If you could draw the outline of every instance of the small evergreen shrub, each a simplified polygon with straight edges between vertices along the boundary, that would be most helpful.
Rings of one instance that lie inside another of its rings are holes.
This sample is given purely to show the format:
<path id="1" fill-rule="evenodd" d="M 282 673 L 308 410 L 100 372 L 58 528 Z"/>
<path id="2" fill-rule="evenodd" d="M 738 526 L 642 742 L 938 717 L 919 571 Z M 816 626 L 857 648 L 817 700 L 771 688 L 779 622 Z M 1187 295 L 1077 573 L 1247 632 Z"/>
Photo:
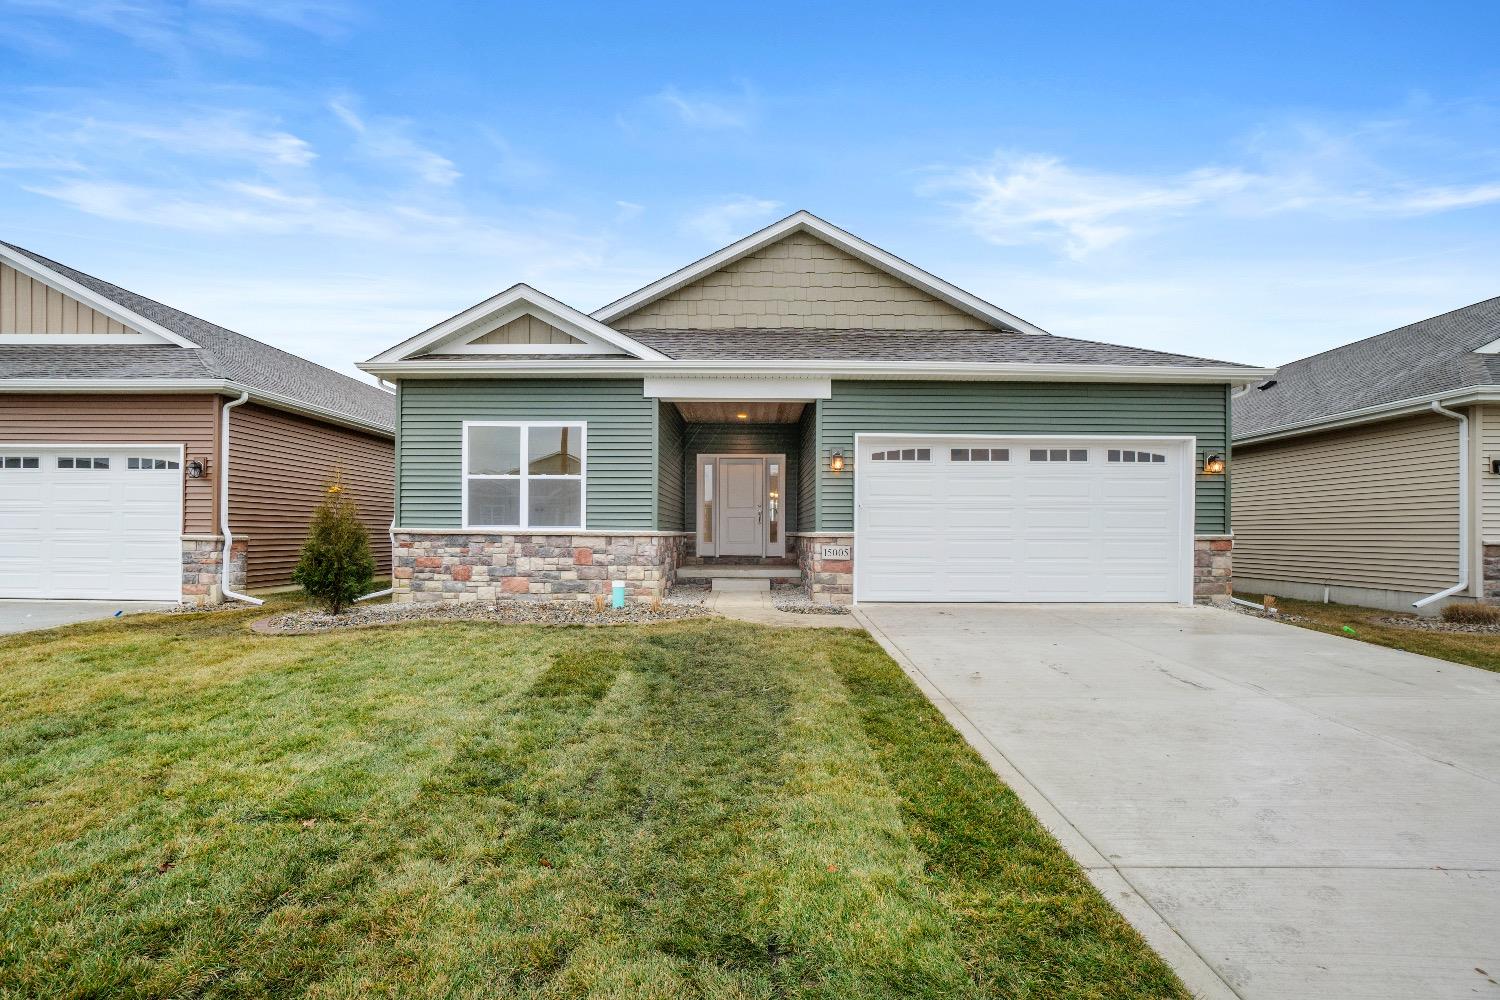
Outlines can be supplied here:
<path id="1" fill-rule="evenodd" d="M 1500 624 L 1500 606 L 1471 603 L 1451 603 L 1441 609 L 1440 616 L 1443 621 L 1456 624 L 1479 625 L 1493 625 Z"/>
<path id="2" fill-rule="evenodd" d="M 359 519 L 356 505 L 346 495 L 338 477 L 327 485 L 324 499 L 315 512 L 293 578 L 309 598 L 322 604 L 329 613 L 337 615 L 349 607 L 356 598 L 370 591 L 374 573 L 374 562 L 367 533 Z"/>

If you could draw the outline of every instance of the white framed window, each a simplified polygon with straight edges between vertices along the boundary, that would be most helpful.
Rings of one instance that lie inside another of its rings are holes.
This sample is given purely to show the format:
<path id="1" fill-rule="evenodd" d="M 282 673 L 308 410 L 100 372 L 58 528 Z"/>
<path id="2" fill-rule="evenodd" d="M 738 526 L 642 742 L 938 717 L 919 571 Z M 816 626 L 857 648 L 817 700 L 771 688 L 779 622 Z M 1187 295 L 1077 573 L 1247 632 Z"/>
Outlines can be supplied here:
<path id="1" fill-rule="evenodd" d="M 870 457 L 872 461 L 909 462 L 929 462 L 931 458 L 931 450 L 927 448 L 906 448 L 873 452 Z"/>
<path id="2" fill-rule="evenodd" d="M 962 462 L 1008 462 L 1010 458 L 1010 451 L 1006 448 L 952 448 L 950 452 L 950 461 L 955 463 Z"/>
<path id="3" fill-rule="evenodd" d="M 1107 457 L 1109 463 L 1120 463 L 1161 464 L 1166 462 L 1166 454 L 1129 450 L 1121 450 L 1109 449 Z"/>
<path id="4" fill-rule="evenodd" d="M 38 470 L 40 466 L 40 456 L 21 456 L 9 455 L 0 457 L 0 469 L 11 470 Z"/>
<path id="5" fill-rule="evenodd" d="M 462 520 L 466 528 L 505 528 L 539 530 L 582 530 L 586 524 L 586 424 L 581 421 L 534 422 L 466 421 L 463 425 L 462 463 L 463 467 Z"/>
<path id="6" fill-rule="evenodd" d="M 179 468 L 179 461 L 160 458 L 144 457 L 132 457 L 127 458 L 127 470 L 175 470 Z"/>
<path id="7" fill-rule="evenodd" d="M 110 468 L 110 459 L 106 457 L 70 456 L 57 458 L 57 469 L 88 470 L 106 470 Z"/>
<path id="8" fill-rule="evenodd" d="M 1088 449 L 1075 449 L 1051 448 L 1049 449 L 1029 449 L 1029 458 L 1030 462 L 1087 462 L 1089 458 Z"/>

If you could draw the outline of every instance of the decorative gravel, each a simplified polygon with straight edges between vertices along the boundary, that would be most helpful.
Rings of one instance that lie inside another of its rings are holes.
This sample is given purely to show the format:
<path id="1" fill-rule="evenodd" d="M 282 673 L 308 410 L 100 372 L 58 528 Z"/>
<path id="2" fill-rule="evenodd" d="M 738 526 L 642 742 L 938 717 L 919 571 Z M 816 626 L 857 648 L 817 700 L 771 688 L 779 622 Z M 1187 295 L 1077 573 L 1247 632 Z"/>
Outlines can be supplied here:
<path id="1" fill-rule="evenodd" d="M 172 614 L 207 614 L 228 611 L 242 611 L 254 608 L 253 604 L 235 601 L 227 601 L 219 604 L 202 606 L 190 604 L 177 604 L 153 613 Z"/>
<path id="2" fill-rule="evenodd" d="M 779 611 L 796 614 L 823 615 L 848 615 L 850 610 L 847 606 L 818 604 L 813 602 L 799 590 L 794 594 L 773 597 L 773 606 Z"/>
<path id="3" fill-rule="evenodd" d="M 1489 634 L 1500 634 L 1500 623 L 1492 624 L 1473 624 L 1448 622 L 1438 618 L 1404 617 L 1384 617 L 1371 620 L 1372 623 L 1422 631 L 1450 633 Z"/>
<path id="4" fill-rule="evenodd" d="M 592 603 L 577 601 L 506 601 L 494 603 L 474 602 L 463 603 L 441 602 L 378 605 L 358 608 L 337 616 L 313 609 L 295 611 L 256 621 L 252 626 L 257 631 L 269 634 L 303 634 L 393 624 L 436 621 L 475 621 L 508 624 L 571 625 L 609 625 L 647 623 L 707 616 L 709 612 L 704 607 L 665 601 L 655 610 L 648 604 L 628 604 L 622 609 L 607 608 L 598 612 Z"/>
<path id="5" fill-rule="evenodd" d="M 705 605 L 712 593 L 711 588 L 707 586 L 687 586 L 677 585 L 670 589 L 664 599 L 664 604 L 681 607 L 701 607 Z"/>

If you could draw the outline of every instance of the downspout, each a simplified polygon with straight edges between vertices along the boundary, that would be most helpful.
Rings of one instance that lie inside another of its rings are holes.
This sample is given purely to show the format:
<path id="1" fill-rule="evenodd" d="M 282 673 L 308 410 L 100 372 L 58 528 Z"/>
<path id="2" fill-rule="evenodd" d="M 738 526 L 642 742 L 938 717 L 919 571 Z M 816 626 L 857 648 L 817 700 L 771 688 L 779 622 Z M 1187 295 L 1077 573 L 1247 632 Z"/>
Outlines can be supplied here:
<path id="1" fill-rule="evenodd" d="M 263 600 L 230 590 L 230 566 L 233 537 L 230 526 L 229 497 L 230 410 L 246 402 L 249 397 L 248 391 L 243 391 L 239 398 L 224 405 L 221 411 L 221 437 L 219 463 L 220 482 L 219 487 L 221 530 L 223 541 L 221 568 L 221 593 L 226 598 L 258 605 L 264 604 Z"/>
<path id="2" fill-rule="evenodd" d="M 1432 412 L 1455 419 L 1459 422 L 1459 512 L 1459 582 L 1453 586 L 1423 598 L 1413 603 L 1413 608 L 1420 608 L 1469 589 L 1469 477 L 1468 418 L 1462 413 L 1445 408 L 1436 400 L 1430 403 Z"/>
<path id="3" fill-rule="evenodd" d="M 394 580 L 392 580 L 392 586 L 378 591 L 369 593 L 356 598 L 356 602 L 364 601 L 392 594 L 394 590 Z M 392 552 L 392 572 L 394 572 L 394 550 L 395 546 L 394 537 L 394 529 L 395 521 L 393 520 L 390 525 L 388 531 L 388 537 Z"/>

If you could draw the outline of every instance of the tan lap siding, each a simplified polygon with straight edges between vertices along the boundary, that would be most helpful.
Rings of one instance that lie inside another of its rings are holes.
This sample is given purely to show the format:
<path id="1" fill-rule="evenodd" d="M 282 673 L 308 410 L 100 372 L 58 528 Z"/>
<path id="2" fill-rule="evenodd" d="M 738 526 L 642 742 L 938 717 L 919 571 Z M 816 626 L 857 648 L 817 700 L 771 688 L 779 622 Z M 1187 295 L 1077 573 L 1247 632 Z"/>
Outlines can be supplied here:
<path id="1" fill-rule="evenodd" d="M 1458 442 L 1456 421 L 1436 416 L 1422 416 L 1256 446 L 1235 446 L 1232 478 L 1235 576 L 1245 578 L 1409 591 L 1437 591 L 1458 581 Z"/>
<path id="2" fill-rule="evenodd" d="M 338 471 L 369 533 L 379 572 L 388 572 L 390 556 L 388 531 L 392 516 L 394 491 L 394 454 L 391 440 L 249 404 L 231 410 L 230 512 L 232 530 L 248 535 L 247 588 L 268 587 L 289 584 L 314 509 L 323 497 L 325 483 Z"/>
<path id="3" fill-rule="evenodd" d="M 198 480 L 184 479 L 184 533 L 198 535 L 218 533 L 215 505 L 216 434 L 218 398 L 210 395 L 164 394 L 153 395 L 97 394 L 0 394 L 0 442 L 47 443 L 121 443 L 185 445 L 187 458 L 206 458 L 210 474 Z"/>

